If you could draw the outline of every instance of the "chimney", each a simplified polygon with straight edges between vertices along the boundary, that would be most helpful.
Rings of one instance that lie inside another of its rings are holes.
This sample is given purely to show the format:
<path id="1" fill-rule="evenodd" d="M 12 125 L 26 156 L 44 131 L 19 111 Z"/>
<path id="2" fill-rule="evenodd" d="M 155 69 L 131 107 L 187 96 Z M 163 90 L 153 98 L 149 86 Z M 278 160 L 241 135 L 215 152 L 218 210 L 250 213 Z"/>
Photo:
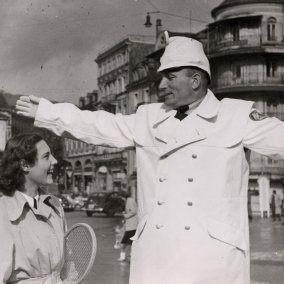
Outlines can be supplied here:
<path id="1" fill-rule="evenodd" d="M 161 19 L 157 19 L 156 22 L 156 39 L 157 39 L 159 35 L 162 31 L 162 20 Z"/>

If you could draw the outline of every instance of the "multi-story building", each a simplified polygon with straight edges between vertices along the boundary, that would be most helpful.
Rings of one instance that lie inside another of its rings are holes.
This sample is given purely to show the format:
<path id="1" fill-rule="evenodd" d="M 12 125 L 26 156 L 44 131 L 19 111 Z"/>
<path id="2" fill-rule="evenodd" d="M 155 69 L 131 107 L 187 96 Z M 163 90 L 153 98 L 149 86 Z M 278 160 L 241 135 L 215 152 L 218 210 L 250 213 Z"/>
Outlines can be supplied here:
<path id="1" fill-rule="evenodd" d="M 284 10 L 284 1 L 276 0 L 257 1 L 253 0 L 225 0 L 211 12 L 215 21 L 208 26 L 209 38 L 207 51 L 210 59 L 212 75 L 211 89 L 219 99 L 226 97 L 256 101 L 255 107 L 268 116 L 275 116 L 282 120 L 284 119 L 284 99 L 283 95 L 284 89 L 284 32 L 283 28 Z M 250 175 L 249 188 L 259 197 L 253 198 L 253 211 L 269 212 L 269 197 L 273 189 L 282 193 L 284 186 L 284 162 L 259 155 L 252 152 L 250 156 Z"/>
<path id="2" fill-rule="evenodd" d="M 12 111 L 14 104 L 15 106 L 16 101 L 19 97 L 20 96 L 12 95 L 1 90 L 0 93 L 0 152 L 2 152 L 8 139 L 12 136 Z"/>
<path id="3" fill-rule="evenodd" d="M 12 95 L 1 90 L 0 93 L 0 162 L 7 141 L 12 135 L 12 114 L 13 104 L 14 106 L 19 96 L 13 95 Z"/>
<path id="4" fill-rule="evenodd" d="M 69 138 L 65 138 L 65 146 L 66 160 L 70 163 L 66 167 L 66 172 L 68 184 L 71 189 L 75 191 L 91 193 L 91 192 L 95 191 L 96 183 L 95 185 L 96 177 L 94 165 L 94 158 L 97 153 L 97 147 L 93 145 L 89 145 L 81 141 L 76 140 Z M 82 110 L 94 111 L 98 109 L 98 94 L 97 90 L 87 93 L 86 97 L 79 97 L 78 107 Z"/>
<path id="5" fill-rule="evenodd" d="M 149 101 L 149 89 L 146 85 L 141 92 L 136 94 L 136 100 L 133 100 L 132 94 L 127 90 L 127 86 L 135 80 L 137 74 L 132 71 L 136 65 L 141 65 L 143 58 L 154 50 L 154 44 L 155 38 L 151 36 L 133 35 L 128 36 L 104 51 L 100 53 L 96 59 L 99 71 L 98 82 L 98 91 L 99 95 L 98 102 L 98 108 L 114 113 L 130 114 L 134 112 L 140 101 Z M 117 190 L 125 186 L 135 187 L 135 175 L 136 171 L 135 162 L 135 153 L 134 149 L 112 149 L 104 147 L 97 147 L 97 153 L 94 162 L 96 170 L 96 182 L 97 190 L 103 189 L 110 190 Z M 141 72 L 146 72 L 142 65 Z"/>
<path id="6" fill-rule="evenodd" d="M 0 111 L 0 161 L 3 154 L 7 140 L 11 137 L 11 116 L 10 114 L 6 112 Z"/>

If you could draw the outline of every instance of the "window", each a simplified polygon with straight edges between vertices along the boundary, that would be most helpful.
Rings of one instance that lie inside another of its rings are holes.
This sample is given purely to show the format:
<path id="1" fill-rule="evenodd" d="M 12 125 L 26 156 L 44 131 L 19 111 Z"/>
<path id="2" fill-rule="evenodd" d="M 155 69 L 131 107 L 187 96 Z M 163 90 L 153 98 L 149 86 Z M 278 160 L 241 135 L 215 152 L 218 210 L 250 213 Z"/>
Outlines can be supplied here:
<path id="1" fill-rule="evenodd" d="M 273 117 L 276 113 L 277 115 L 277 108 L 278 104 L 275 100 L 271 99 L 270 98 L 267 102 L 267 111 L 268 115 L 273 115 Z"/>
<path id="2" fill-rule="evenodd" d="M 119 54 L 117 57 L 118 66 L 119 65 L 123 64 L 122 63 L 122 56 Z"/>
<path id="3" fill-rule="evenodd" d="M 277 62 L 273 61 L 270 60 L 266 62 L 266 76 L 269 77 L 275 77 L 276 73 L 276 63 Z"/>
<path id="4" fill-rule="evenodd" d="M 239 27 L 238 26 L 234 26 L 232 27 L 233 41 L 239 41 Z"/>
<path id="5" fill-rule="evenodd" d="M 233 78 L 236 79 L 241 78 L 241 65 L 239 64 L 234 64 L 232 67 Z"/>
<path id="6" fill-rule="evenodd" d="M 276 27 L 276 19 L 273 17 L 272 17 L 268 19 L 267 26 L 267 37 L 268 41 L 275 41 L 276 39 L 276 35 L 275 31 Z"/>
<path id="7" fill-rule="evenodd" d="M 278 164 L 279 161 L 278 160 L 274 160 L 270 158 L 269 157 L 267 161 L 269 165 L 274 165 Z"/>

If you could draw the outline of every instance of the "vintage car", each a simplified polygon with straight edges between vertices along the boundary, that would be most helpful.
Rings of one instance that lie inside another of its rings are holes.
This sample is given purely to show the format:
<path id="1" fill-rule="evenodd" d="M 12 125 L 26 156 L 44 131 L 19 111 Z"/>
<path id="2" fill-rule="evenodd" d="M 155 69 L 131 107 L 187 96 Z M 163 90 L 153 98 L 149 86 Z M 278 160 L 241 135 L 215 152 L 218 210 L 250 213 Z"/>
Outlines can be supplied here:
<path id="1" fill-rule="evenodd" d="M 84 206 L 82 210 L 86 211 L 87 216 L 91 216 L 95 213 L 103 213 L 110 217 L 114 216 L 116 213 L 120 213 L 124 211 L 125 205 L 125 200 L 122 195 L 118 192 L 95 192 L 90 195 Z"/>

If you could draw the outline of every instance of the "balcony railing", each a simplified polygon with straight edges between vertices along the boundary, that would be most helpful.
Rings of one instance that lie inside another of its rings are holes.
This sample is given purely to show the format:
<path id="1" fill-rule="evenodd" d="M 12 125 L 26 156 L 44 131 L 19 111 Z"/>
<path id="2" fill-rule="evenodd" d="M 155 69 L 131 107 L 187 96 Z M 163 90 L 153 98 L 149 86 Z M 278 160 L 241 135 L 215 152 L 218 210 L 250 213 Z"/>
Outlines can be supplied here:
<path id="1" fill-rule="evenodd" d="M 250 172 L 251 174 L 255 173 L 259 174 L 260 173 L 267 173 L 275 175 L 283 175 L 284 173 L 283 167 L 282 167 L 279 165 L 269 165 L 267 164 L 264 166 L 250 165 Z"/>
<path id="2" fill-rule="evenodd" d="M 283 86 L 284 84 L 284 77 L 283 75 L 279 76 L 279 75 L 272 77 L 267 77 L 266 74 L 263 74 L 259 72 L 250 72 L 247 74 L 243 74 L 243 75 L 239 77 L 229 76 L 219 78 L 220 76 L 214 80 L 213 80 L 212 84 L 212 88 L 215 89 L 225 88 L 232 87 L 232 88 L 246 86 L 244 87 L 261 86 Z"/>
<path id="3" fill-rule="evenodd" d="M 227 38 L 226 40 L 222 40 L 218 41 L 217 40 L 209 41 L 209 52 L 221 51 L 227 49 L 237 48 L 248 47 L 255 47 L 260 46 L 260 36 L 254 35 L 250 35 L 252 36 L 245 36 L 238 38 L 240 39 Z"/>
<path id="4" fill-rule="evenodd" d="M 120 152 L 116 153 L 107 153 L 100 155 L 96 156 L 95 162 L 96 160 L 96 162 L 115 160 L 121 160 L 121 161 L 125 160 L 125 158 L 123 154 L 123 152 Z"/>
<path id="5" fill-rule="evenodd" d="M 115 101 L 116 97 L 116 94 L 109 94 L 111 95 L 103 96 L 101 98 L 101 102 L 104 103 L 111 102 Z"/>
<path id="6" fill-rule="evenodd" d="M 246 27 L 244 26 L 239 28 L 239 35 L 236 33 L 234 37 L 232 31 L 225 30 L 221 27 L 220 29 L 216 29 L 209 32 L 209 41 L 208 48 L 209 54 L 233 49 L 255 47 L 263 47 L 271 45 L 284 45 L 284 23 L 275 23 L 275 29 L 273 33 L 269 34 L 267 32 L 267 28 L 268 24 L 264 22 L 257 28 L 248 26 Z M 246 29 L 251 29 L 251 33 L 246 35 L 241 35 L 242 31 Z M 233 26 L 231 28 L 233 31 Z"/>
<path id="7" fill-rule="evenodd" d="M 278 112 L 265 112 L 264 115 L 271 117 L 275 117 L 283 121 L 284 121 L 284 113 Z"/>

